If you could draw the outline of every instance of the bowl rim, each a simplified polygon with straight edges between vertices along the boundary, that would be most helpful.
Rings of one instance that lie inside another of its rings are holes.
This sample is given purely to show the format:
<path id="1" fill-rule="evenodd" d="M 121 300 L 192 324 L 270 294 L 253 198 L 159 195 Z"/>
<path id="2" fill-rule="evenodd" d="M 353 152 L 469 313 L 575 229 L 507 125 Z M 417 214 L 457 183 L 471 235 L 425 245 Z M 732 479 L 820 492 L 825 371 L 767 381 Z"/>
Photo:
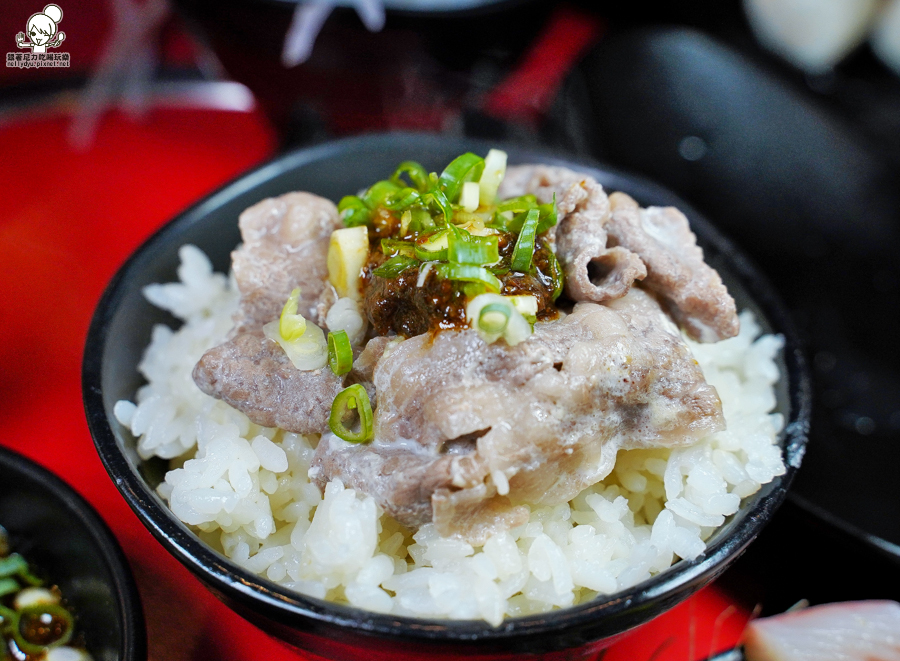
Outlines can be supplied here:
<path id="1" fill-rule="evenodd" d="M 745 550 L 784 499 L 804 453 L 810 420 L 811 388 L 804 355 L 795 327 L 773 287 L 747 256 L 693 208 L 670 191 L 639 176 L 586 159 L 507 143 L 418 133 L 377 133 L 345 138 L 287 152 L 244 173 L 179 214 L 147 238 L 112 277 L 97 306 L 88 331 L 83 360 L 83 390 L 86 418 L 100 458 L 122 495 L 151 533 L 202 581 L 213 583 L 216 591 L 239 600 L 251 598 L 262 612 L 288 614 L 299 622 L 304 618 L 370 635 L 425 641 L 484 641 L 537 636 L 594 625 L 601 616 L 615 620 L 626 613 L 642 610 L 664 595 L 677 595 L 671 606 L 687 596 L 693 587 L 713 579 Z M 417 149 L 459 145 L 461 151 L 476 148 L 500 147 L 516 155 L 516 161 L 573 166 L 588 173 L 597 172 L 627 184 L 627 189 L 674 204 L 689 217 L 693 229 L 701 228 L 703 242 L 724 256 L 731 271 L 785 341 L 782 356 L 787 373 L 790 416 L 782 433 L 786 471 L 751 497 L 752 505 L 732 526 L 730 533 L 714 542 L 697 559 L 678 562 L 648 580 L 610 596 L 542 614 L 506 619 L 496 628 L 481 620 L 442 620 L 380 614 L 293 593 L 228 561 L 199 540 L 165 507 L 129 463 L 113 431 L 104 407 L 101 370 L 109 325 L 131 273 L 153 247 L 232 199 L 281 174 L 350 151 L 389 145 L 395 150 L 398 143 Z"/>
<path id="2" fill-rule="evenodd" d="M 122 629 L 122 640 L 118 658 L 124 661 L 141 661 L 147 658 L 147 640 L 145 619 L 141 599 L 128 561 L 118 541 L 108 525 L 93 506 L 71 486 L 50 470 L 11 448 L 0 446 L 0 466 L 30 479 L 46 490 L 60 506 L 66 510 L 88 534 L 99 557 L 111 576 L 114 596 Z"/>

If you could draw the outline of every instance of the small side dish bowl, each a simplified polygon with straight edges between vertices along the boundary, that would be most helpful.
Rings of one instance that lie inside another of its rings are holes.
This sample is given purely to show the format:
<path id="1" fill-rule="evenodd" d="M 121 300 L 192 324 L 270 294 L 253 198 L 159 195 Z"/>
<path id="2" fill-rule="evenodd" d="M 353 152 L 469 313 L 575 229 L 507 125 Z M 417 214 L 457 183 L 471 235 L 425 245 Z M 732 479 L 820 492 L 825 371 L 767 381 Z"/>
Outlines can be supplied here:
<path id="1" fill-rule="evenodd" d="M 145 623 L 139 596 L 127 561 L 114 536 L 95 510 L 70 487 L 55 475 L 23 456 L 0 446 L 0 523 L 9 535 L 12 550 L 19 553 L 60 589 L 61 593 L 75 615 L 75 629 L 83 635 L 87 651 L 95 661 L 141 661 L 147 658 Z"/>
<path id="2" fill-rule="evenodd" d="M 391 173 L 398 162 L 414 158 L 430 169 L 438 169 L 464 151 L 486 153 L 493 143 L 421 135 L 393 134 L 358 137 L 288 153 L 234 181 L 170 222 L 152 237 L 129 259 L 110 283 L 96 311 L 88 337 L 83 366 L 83 391 L 88 420 L 99 455 L 124 498 L 162 545 L 233 609 L 276 637 L 303 649 L 334 659 L 458 658 L 509 659 L 550 653 L 550 658 L 576 658 L 593 653 L 677 604 L 717 577 L 750 543 L 783 500 L 805 449 L 810 408 L 810 389 L 803 357 L 793 328 L 772 287 L 737 248 L 673 194 L 647 181 L 606 168 L 501 145 L 508 152 L 510 163 L 541 163 L 566 166 L 592 175 L 608 190 L 624 190 L 644 205 L 676 205 L 687 215 L 710 264 L 722 274 L 740 309 L 752 309 L 765 332 L 782 334 L 786 341 L 779 360 L 782 378 L 777 385 L 777 409 L 786 421 L 780 438 L 787 472 L 745 500 L 740 510 L 709 538 L 706 551 L 694 560 L 682 561 L 635 587 L 579 605 L 539 615 L 510 619 L 495 627 L 481 621 L 451 621 L 382 615 L 294 593 L 250 573 L 211 549 L 172 514 L 156 491 L 165 469 L 160 460 L 144 462 L 137 456 L 134 437 L 116 420 L 112 409 L 119 399 L 132 399 L 142 382 L 137 366 L 155 323 L 175 324 L 175 320 L 146 302 L 141 290 L 150 283 L 175 281 L 179 247 L 190 242 L 205 251 L 218 271 L 228 272 L 231 251 L 240 241 L 236 218 L 244 209 L 265 198 L 297 190 L 313 192 L 336 201 Z"/>

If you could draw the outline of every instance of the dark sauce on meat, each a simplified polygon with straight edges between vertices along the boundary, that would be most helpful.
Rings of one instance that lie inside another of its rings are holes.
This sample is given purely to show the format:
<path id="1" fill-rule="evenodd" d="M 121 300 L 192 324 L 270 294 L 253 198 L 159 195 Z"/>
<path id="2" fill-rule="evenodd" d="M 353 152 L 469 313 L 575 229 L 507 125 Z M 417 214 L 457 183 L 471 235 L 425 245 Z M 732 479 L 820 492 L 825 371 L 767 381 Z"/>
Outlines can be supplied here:
<path id="1" fill-rule="evenodd" d="M 410 337 L 431 331 L 467 328 L 466 305 L 472 293 L 479 286 L 440 278 L 433 272 L 427 274 L 422 285 L 418 286 L 420 270 L 424 265 L 414 264 L 393 278 L 381 277 L 373 272 L 387 260 L 382 251 L 380 241 L 385 235 L 376 231 L 372 241 L 369 259 L 363 270 L 361 285 L 365 312 L 377 335 L 387 335 L 392 331 L 399 335 Z M 556 262 L 542 236 L 536 243 L 532 267 L 527 274 L 513 271 L 509 269 L 517 234 L 504 232 L 499 235 L 500 263 L 487 268 L 502 282 L 501 295 L 534 295 L 538 303 L 537 319 L 543 321 L 555 319 L 559 312 L 553 302 L 554 282 L 551 270 Z M 402 237 L 406 240 L 415 239 L 415 234 Z"/>

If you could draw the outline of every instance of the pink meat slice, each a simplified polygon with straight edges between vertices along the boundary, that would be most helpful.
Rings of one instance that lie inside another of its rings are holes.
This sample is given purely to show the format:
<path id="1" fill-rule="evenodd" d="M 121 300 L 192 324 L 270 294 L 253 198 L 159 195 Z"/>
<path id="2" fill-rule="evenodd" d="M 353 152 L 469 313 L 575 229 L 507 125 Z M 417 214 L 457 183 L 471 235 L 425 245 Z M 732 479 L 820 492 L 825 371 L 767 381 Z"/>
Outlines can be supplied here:
<path id="1" fill-rule="evenodd" d="M 226 342 L 206 352 L 194 368 L 193 379 L 203 392 L 224 401 L 244 413 L 256 424 L 301 433 L 319 433 L 326 427 L 333 399 L 341 390 L 342 381 L 328 369 L 301 371 L 295 368 L 279 345 L 262 334 L 262 326 L 278 317 L 291 291 L 296 287 L 302 288 L 298 311 L 315 324 L 323 325 L 324 313 L 319 304 L 327 288 L 327 251 L 331 233 L 341 225 L 335 205 L 328 200 L 308 193 L 289 193 L 279 197 L 264 200 L 243 212 L 239 220 L 243 243 L 232 255 L 234 275 L 242 295 L 234 326 Z"/>
<path id="2" fill-rule="evenodd" d="M 503 343 L 486 344 L 473 330 L 412 337 L 387 349 L 373 370 L 379 399 L 375 417 L 375 441 L 363 447 L 324 435 L 313 462 L 313 474 L 320 486 L 335 478 L 374 497 L 381 506 L 403 523 L 414 527 L 432 520 L 442 535 L 456 534 L 478 545 L 492 533 L 527 521 L 527 511 L 520 504 L 554 505 L 567 501 L 611 472 L 618 449 L 685 446 L 724 426 L 720 403 L 714 388 L 708 385 L 680 335 L 652 295 L 635 289 L 608 305 L 581 303 L 561 321 L 537 325 L 531 338 L 511 349 Z"/>
<path id="3" fill-rule="evenodd" d="M 748 661 L 900 661 L 900 602 L 873 600 L 867 601 L 836 603 L 812 607 L 775 616 L 751 621 L 744 635 L 744 652 Z"/>
<path id="4" fill-rule="evenodd" d="M 696 243 L 696 237 L 690 229 L 687 218 L 675 207 L 658 207 L 640 208 L 636 201 L 624 193 L 618 192 L 610 194 L 611 217 L 607 227 L 610 238 L 619 245 L 638 255 L 646 266 L 647 275 L 642 284 L 659 295 L 667 303 L 667 309 L 692 338 L 705 342 L 713 342 L 735 336 L 740 331 L 735 303 L 715 270 L 705 263 L 702 249 Z"/>
<path id="5" fill-rule="evenodd" d="M 556 196 L 558 223 L 551 231 L 551 237 L 555 236 L 557 256 L 563 266 L 566 278 L 566 295 L 573 300 L 602 302 L 623 296 L 635 281 L 646 277 L 646 268 L 638 256 L 624 248 L 609 245 L 606 228 L 610 215 L 609 201 L 602 187 L 594 180 L 566 168 L 537 165 L 511 167 L 499 191 L 502 198 L 533 194 L 543 203 L 549 203 Z"/>
<path id="6" fill-rule="evenodd" d="M 293 192 L 274 198 L 265 199 L 244 211 L 238 220 L 244 244 L 232 253 L 232 264 L 241 299 L 233 333 L 257 328 L 278 317 L 287 297 L 296 286 L 301 288 L 298 312 L 316 323 L 320 323 L 317 305 L 328 283 L 327 254 L 331 233 L 342 226 L 336 207 L 330 200 L 305 192 Z"/>
<path id="7" fill-rule="evenodd" d="M 566 294 L 573 300 L 603 302 L 623 296 L 636 281 L 660 295 L 670 313 L 692 338 L 705 342 L 713 342 L 736 335 L 739 327 L 735 304 L 716 271 L 707 264 L 684 215 L 673 207 L 641 208 L 633 199 L 622 193 L 612 193 L 608 198 L 602 187 L 590 177 L 562 167 L 530 165 L 511 167 L 500 192 L 504 196 L 533 194 L 543 203 L 550 202 L 556 194 L 559 225 L 555 229 L 556 253 L 566 274 Z"/>

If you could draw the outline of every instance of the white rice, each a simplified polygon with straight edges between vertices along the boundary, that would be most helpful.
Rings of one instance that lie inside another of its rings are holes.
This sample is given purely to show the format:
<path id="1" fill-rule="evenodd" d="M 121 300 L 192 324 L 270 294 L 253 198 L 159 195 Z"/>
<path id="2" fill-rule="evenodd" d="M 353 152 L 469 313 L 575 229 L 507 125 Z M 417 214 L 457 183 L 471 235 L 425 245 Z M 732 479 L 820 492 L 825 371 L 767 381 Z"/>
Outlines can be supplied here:
<path id="1" fill-rule="evenodd" d="M 630 587 L 668 568 L 677 558 L 694 559 L 705 551 L 705 540 L 739 508 L 742 500 L 785 471 L 776 437 L 784 422 L 776 412 L 773 385 L 780 376 L 774 359 L 784 343 L 779 336 L 763 335 L 750 312 L 742 312 L 740 336 L 715 344 L 689 343 L 708 381 L 718 389 L 729 428 L 685 449 L 621 451 L 612 475 L 562 506 L 533 508 L 528 524 L 492 537 L 482 548 L 438 536 L 430 523 L 412 534 L 382 512 L 373 499 L 332 481 L 323 497 L 307 476 L 317 439 L 253 424 L 242 413 L 198 391 L 190 373 L 205 350 L 224 339 L 239 297 L 225 276 L 213 273 L 207 257 L 193 245 L 181 248 L 180 282 L 147 287 L 146 298 L 185 321 L 177 332 L 159 325 L 139 367 L 148 383 L 137 392 L 137 405 L 122 400 L 115 405 L 115 416 L 137 436 L 139 455 L 173 460 L 159 491 L 174 513 L 210 545 L 249 571 L 301 593 L 378 612 L 412 616 L 485 620 L 496 626 L 504 619 L 568 606 Z"/>

